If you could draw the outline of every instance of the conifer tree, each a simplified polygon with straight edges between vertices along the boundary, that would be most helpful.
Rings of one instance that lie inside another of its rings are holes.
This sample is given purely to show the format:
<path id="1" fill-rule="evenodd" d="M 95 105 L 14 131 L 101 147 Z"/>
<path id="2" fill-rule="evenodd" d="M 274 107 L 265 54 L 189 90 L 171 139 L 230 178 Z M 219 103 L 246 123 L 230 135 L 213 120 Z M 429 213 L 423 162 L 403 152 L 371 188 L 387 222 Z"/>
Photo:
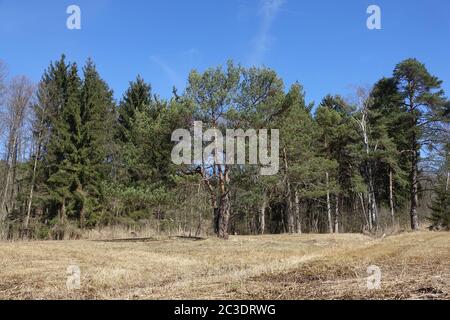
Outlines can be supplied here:
<path id="1" fill-rule="evenodd" d="M 408 141 L 406 133 L 409 129 L 408 114 L 404 105 L 400 94 L 398 90 L 398 84 L 394 78 L 383 78 L 375 84 L 370 94 L 371 98 L 369 124 L 371 128 L 372 139 L 376 142 L 377 148 L 375 155 L 374 177 L 377 187 L 377 195 L 383 202 L 389 206 L 392 226 L 396 224 L 396 210 L 403 208 L 408 198 L 408 172 L 410 167 L 409 154 L 404 151 L 408 149 Z"/>
<path id="2" fill-rule="evenodd" d="M 114 106 L 112 98 L 112 93 L 108 86 L 100 77 L 93 62 L 89 59 L 83 70 L 84 74 L 83 82 L 81 87 L 80 114 L 80 119 L 81 123 L 77 148 L 78 152 L 78 162 L 76 168 L 76 173 L 78 178 L 74 187 L 74 194 L 77 200 L 77 204 L 79 215 L 80 226 L 84 227 L 86 223 L 86 215 L 90 216 L 90 223 L 95 223 L 96 221 L 94 214 L 102 210 L 101 205 L 103 195 L 102 188 L 102 183 L 107 177 L 108 172 L 107 159 L 111 152 L 107 149 L 114 123 Z"/>
<path id="3" fill-rule="evenodd" d="M 51 66 L 46 76 L 44 81 L 51 83 L 54 82 L 53 90 L 50 103 L 53 108 L 52 112 L 48 119 L 49 129 L 51 133 L 46 146 L 45 163 L 47 180 L 46 185 L 52 207 L 58 212 L 60 222 L 64 222 L 67 216 L 68 210 L 73 211 L 75 204 L 73 196 L 73 192 L 78 182 L 77 169 L 79 162 L 79 157 L 78 148 L 81 137 L 80 94 L 81 81 L 78 75 L 78 70 L 76 64 L 66 64 L 64 55 L 60 61 Z"/>
<path id="4" fill-rule="evenodd" d="M 415 59 L 407 59 L 397 65 L 394 71 L 394 77 L 398 84 L 399 91 L 405 106 L 409 115 L 409 129 L 407 132 L 409 143 L 408 151 L 411 165 L 409 172 L 410 194 L 410 207 L 411 227 L 414 231 L 419 229 L 418 202 L 420 180 L 419 175 L 420 150 L 423 145 L 422 138 L 426 127 L 430 120 L 429 115 L 432 115 L 434 110 L 441 107 L 445 104 L 444 92 L 441 88 L 442 81 L 429 73 L 424 64 Z"/>

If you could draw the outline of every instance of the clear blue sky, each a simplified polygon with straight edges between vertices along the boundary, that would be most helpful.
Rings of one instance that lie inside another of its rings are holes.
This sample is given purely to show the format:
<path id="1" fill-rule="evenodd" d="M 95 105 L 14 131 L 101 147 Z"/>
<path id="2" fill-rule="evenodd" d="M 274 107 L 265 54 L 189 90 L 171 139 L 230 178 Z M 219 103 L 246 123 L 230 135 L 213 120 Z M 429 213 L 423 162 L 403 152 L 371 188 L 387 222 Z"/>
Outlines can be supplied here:
<path id="1" fill-rule="evenodd" d="M 228 58 L 247 66 L 263 64 L 276 70 L 288 86 L 296 80 L 303 84 L 307 94 L 307 100 L 319 102 L 326 93 L 350 94 L 354 85 L 370 85 L 383 76 L 390 76 L 397 62 L 409 57 L 416 57 L 427 65 L 430 71 L 442 79 L 448 96 L 450 96 L 450 1 L 446 0 L 347 0 L 343 1 L 327 0 L 302 1 L 296 0 L 166 0 L 162 1 L 150 0 L 44 0 L 40 1 L 0 0 L 0 58 L 8 64 L 11 75 L 25 74 L 37 81 L 51 60 L 56 60 L 64 52 L 70 61 L 82 64 L 89 56 L 94 59 L 101 74 L 113 89 L 117 98 L 121 97 L 129 82 L 140 74 L 153 85 L 154 93 L 170 98 L 172 85 L 183 89 L 189 71 L 194 68 L 199 70 L 225 63 Z M 66 26 L 66 8 L 71 4 L 80 5 L 82 14 L 82 30 L 68 30 Z M 366 29 L 367 7 L 371 4 L 380 5 L 382 14 L 382 30 L 370 30 Z"/>

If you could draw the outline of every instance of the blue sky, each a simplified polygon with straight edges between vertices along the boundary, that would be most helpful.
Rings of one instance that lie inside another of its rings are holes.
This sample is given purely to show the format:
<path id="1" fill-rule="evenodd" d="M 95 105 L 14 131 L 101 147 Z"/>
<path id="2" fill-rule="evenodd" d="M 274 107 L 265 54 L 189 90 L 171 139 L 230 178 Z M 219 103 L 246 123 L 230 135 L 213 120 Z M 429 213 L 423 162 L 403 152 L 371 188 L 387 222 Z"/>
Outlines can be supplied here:
<path id="1" fill-rule="evenodd" d="M 173 84 L 183 90 L 189 70 L 194 69 L 200 70 L 225 63 L 229 59 L 246 66 L 264 65 L 276 70 L 288 86 L 297 80 L 304 86 L 308 101 L 319 101 L 328 93 L 350 94 L 357 85 L 369 86 L 383 76 L 390 76 L 397 62 L 409 57 L 415 57 L 425 63 L 431 72 L 443 80 L 446 91 L 450 97 L 450 0 L 374 0 L 370 1 L 356 0 L 337 1 L 333 0 L 302 1 L 298 0 L 160 0 L 44 0 L 40 1 L 0 0 L 0 58 L 6 62 L 12 75 L 26 74 L 36 82 L 51 60 L 56 60 L 64 52 L 70 61 L 83 64 L 88 57 L 93 58 L 101 74 L 114 90 L 116 98 L 120 98 L 131 80 L 139 73 L 152 85 L 154 92 L 165 98 L 170 97 Z M 68 30 L 66 26 L 66 8 L 72 4 L 80 5 L 82 15 L 82 30 Z M 382 30 L 370 30 L 366 28 L 367 7 L 372 4 L 380 5 L 382 16 Z"/>

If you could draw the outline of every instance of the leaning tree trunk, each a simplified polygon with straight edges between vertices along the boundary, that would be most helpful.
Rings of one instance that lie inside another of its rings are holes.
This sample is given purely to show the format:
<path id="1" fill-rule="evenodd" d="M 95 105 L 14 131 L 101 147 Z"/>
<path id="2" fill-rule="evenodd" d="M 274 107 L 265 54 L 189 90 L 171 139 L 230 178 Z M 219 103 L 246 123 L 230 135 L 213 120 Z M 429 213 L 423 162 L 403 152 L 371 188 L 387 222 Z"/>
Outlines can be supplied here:
<path id="1" fill-rule="evenodd" d="M 27 208 L 27 213 L 24 225 L 25 229 L 28 229 L 29 225 L 29 221 L 31 216 L 31 212 L 32 204 L 34 193 L 34 186 L 36 178 L 36 174 L 38 162 L 38 159 L 40 155 L 40 151 L 41 147 L 40 140 L 41 134 L 39 134 L 38 141 L 38 145 L 33 166 L 33 169 L 31 183 L 29 198 Z"/>
<path id="2" fill-rule="evenodd" d="M 370 216 L 367 215 L 365 208 L 366 207 L 364 201 L 364 197 L 362 193 L 359 193 L 359 196 L 361 208 L 366 224 L 366 226 L 370 232 L 371 228 L 372 230 L 372 224 Z"/>
<path id="3" fill-rule="evenodd" d="M 11 212 L 15 211 L 15 207 L 16 203 L 15 199 L 17 198 L 18 191 L 18 187 L 16 182 L 17 180 L 17 167 L 18 159 L 20 152 L 19 147 L 20 149 L 20 137 L 18 137 L 14 146 L 13 151 L 14 149 L 12 160 L 12 167 L 11 188 L 11 192 L 9 196 L 9 201 L 10 212 Z"/>

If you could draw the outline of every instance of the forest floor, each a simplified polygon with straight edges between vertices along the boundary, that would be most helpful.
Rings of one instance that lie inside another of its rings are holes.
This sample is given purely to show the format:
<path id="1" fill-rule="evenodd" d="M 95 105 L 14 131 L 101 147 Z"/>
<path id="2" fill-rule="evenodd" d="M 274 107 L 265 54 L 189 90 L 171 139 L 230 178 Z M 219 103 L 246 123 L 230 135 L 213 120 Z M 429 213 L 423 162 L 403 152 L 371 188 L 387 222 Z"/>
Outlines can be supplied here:
<path id="1" fill-rule="evenodd" d="M 363 235 L 348 234 L 330 235 L 293 235 L 233 236 L 228 242 L 212 238 L 203 240 L 181 239 L 161 239 L 157 241 L 126 241 L 122 242 L 90 241 L 64 241 L 0 243 L 0 299 L 450 299 L 450 232 L 420 232 L 403 234 L 376 239 Z M 67 268 L 72 265 L 80 266 L 81 281 L 79 290 L 70 290 L 66 288 Z M 377 265 L 381 271 L 381 289 L 369 290 L 367 286 L 367 267 Z"/>

